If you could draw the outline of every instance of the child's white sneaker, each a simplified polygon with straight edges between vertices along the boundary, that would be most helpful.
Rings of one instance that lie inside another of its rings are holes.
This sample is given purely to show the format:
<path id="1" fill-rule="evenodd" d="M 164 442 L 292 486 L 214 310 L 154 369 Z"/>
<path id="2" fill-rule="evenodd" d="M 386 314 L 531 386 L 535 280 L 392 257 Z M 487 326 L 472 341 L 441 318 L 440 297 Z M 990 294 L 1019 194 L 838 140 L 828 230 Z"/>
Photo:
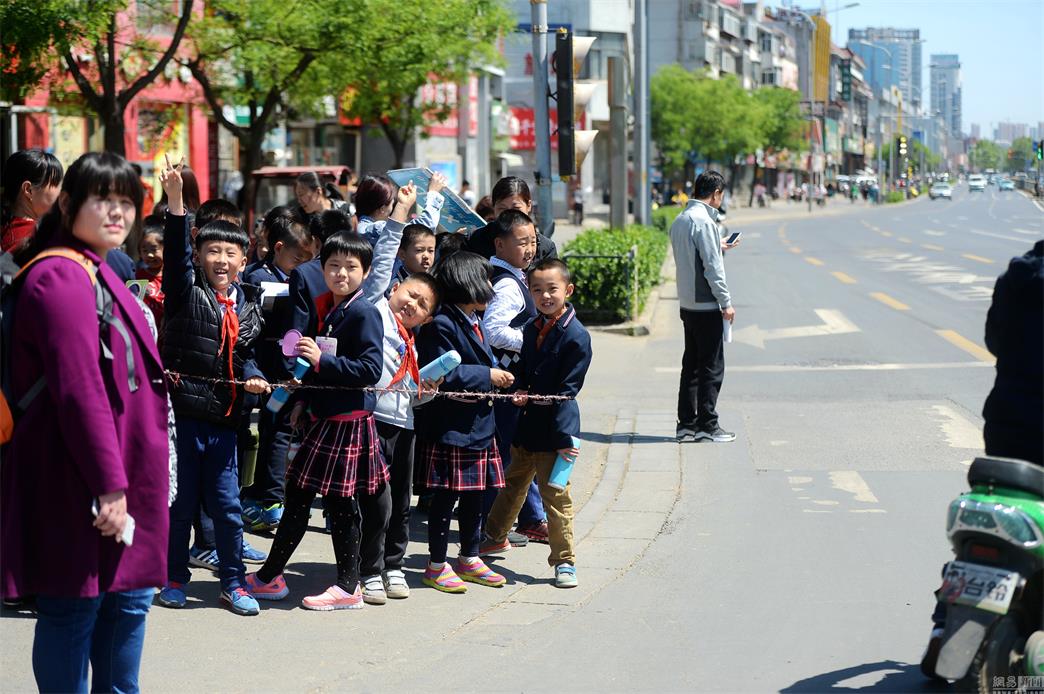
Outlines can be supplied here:
<path id="1" fill-rule="evenodd" d="M 383 582 L 387 597 L 393 599 L 404 599 L 409 597 L 410 593 L 410 589 L 403 571 L 396 569 L 385 571 L 383 578 Z"/>
<path id="2" fill-rule="evenodd" d="M 578 585 L 575 567 L 571 564 L 567 563 L 561 563 L 555 567 L 555 586 L 561 588 L 572 588 Z"/>
<path id="3" fill-rule="evenodd" d="M 375 605 L 384 605 L 387 601 L 387 596 L 382 578 L 379 574 L 362 578 L 362 593 L 364 602 Z"/>

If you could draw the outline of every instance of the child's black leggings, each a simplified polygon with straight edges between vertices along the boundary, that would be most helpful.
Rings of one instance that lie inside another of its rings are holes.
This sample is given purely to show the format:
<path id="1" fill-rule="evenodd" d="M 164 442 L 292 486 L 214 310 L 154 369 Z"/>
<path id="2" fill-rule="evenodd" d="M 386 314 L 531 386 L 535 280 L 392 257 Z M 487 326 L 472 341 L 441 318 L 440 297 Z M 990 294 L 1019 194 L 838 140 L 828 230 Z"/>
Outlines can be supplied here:
<path id="1" fill-rule="evenodd" d="M 429 511 L 428 526 L 428 540 L 430 561 L 436 563 L 445 562 L 447 553 L 449 529 L 454 505 L 459 496 L 458 519 L 460 542 L 460 555 L 467 557 L 478 557 L 480 546 L 480 531 L 483 491 L 454 491 L 442 489 L 434 489 Z"/>
<path id="2" fill-rule="evenodd" d="M 354 593 L 359 583 L 360 511 L 355 497 L 324 496 L 324 505 L 329 515 L 332 539 L 338 574 L 337 585 L 348 593 Z M 298 546 L 307 530 L 312 503 L 316 495 L 314 491 L 304 490 L 292 483 L 287 483 L 284 512 L 278 528 L 275 539 L 267 560 L 257 573 L 257 578 L 267 584 L 283 572 L 287 563 Z"/>

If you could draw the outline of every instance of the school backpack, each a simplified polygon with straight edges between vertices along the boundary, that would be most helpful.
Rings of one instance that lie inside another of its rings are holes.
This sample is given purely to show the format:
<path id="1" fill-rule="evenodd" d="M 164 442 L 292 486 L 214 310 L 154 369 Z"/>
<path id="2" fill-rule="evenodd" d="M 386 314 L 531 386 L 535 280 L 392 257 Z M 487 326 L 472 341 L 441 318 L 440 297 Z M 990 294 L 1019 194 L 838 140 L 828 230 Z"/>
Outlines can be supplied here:
<path id="1" fill-rule="evenodd" d="M 121 319 L 113 315 L 113 298 L 109 289 L 97 279 L 97 266 L 83 254 L 71 248 L 57 247 L 42 251 L 19 269 L 8 253 L 0 258 L 0 445 L 8 443 L 12 438 L 15 424 L 46 386 L 46 377 L 42 376 L 24 393 L 20 395 L 14 393 L 12 388 L 10 355 L 15 317 L 15 307 L 18 289 L 29 268 L 38 261 L 50 257 L 64 258 L 75 263 L 87 273 L 95 294 L 96 313 L 99 323 L 99 338 L 102 357 L 112 361 L 113 355 L 105 339 L 109 333 L 104 327 L 116 330 L 125 343 L 129 386 L 132 392 L 138 389 L 138 383 L 129 334 Z"/>

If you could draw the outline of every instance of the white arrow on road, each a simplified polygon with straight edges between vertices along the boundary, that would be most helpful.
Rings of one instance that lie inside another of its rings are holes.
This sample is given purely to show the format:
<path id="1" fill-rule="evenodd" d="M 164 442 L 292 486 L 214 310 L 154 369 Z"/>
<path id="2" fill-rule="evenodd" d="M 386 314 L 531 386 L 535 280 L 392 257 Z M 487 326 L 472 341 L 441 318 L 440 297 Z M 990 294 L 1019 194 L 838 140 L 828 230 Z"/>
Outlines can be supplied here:
<path id="1" fill-rule="evenodd" d="M 748 344 L 761 349 L 765 349 L 765 341 L 792 338 L 842 334 L 860 332 L 859 328 L 845 317 L 840 311 L 827 309 L 813 309 L 823 323 L 819 325 L 802 326 L 764 330 L 759 328 L 756 324 L 737 330 L 733 331 L 733 341 Z"/>

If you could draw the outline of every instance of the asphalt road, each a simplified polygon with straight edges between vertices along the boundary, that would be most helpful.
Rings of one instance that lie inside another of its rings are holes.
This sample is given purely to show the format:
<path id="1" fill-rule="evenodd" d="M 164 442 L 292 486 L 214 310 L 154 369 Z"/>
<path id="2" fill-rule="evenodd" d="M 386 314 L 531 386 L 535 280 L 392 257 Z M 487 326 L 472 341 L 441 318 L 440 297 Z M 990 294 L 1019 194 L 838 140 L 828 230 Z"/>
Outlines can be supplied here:
<path id="1" fill-rule="evenodd" d="M 418 585 L 425 547 L 413 544 L 407 561 L 414 595 L 406 601 L 350 613 L 318 614 L 300 610 L 297 599 L 330 582 L 332 554 L 327 536 L 312 531 L 287 570 L 292 599 L 265 607 L 260 618 L 242 619 L 216 607 L 217 584 L 207 572 L 194 571 L 189 610 L 154 609 L 150 616 L 142 680 L 144 691 L 412 691 L 435 687 L 514 691 L 931 691 L 917 672 L 942 563 L 949 557 L 943 527 L 947 501 L 962 490 L 967 464 L 982 449 L 980 411 L 994 375 L 982 334 L 993 283 L 1008 261 L 1044 236 L 1044 213 L 1020 194 L 970 194 L 960 185 L 952 202 L 920 200 L 895 206 L 835 205 L 808 215 L 784 208 L 776 221 L 738 213 L 731 224 L 745 239 L 725 260 L 738 314 L 719 406 L 722 426 L 739 434 L 734 444 L 675 444 L 673 438 L 681 333 L 674 288 L 668 283 L 651 315 L 652 334 L 642 338 L 595 334 L 595 363 L 581 399 L 585 433 L 576 487 L 579 588 L 567 592 L 551 587 L 545 546 L 514 550 L 496 561 L 511 583 L 502 590 L 474 587 L 464 596 L 443 595 Z M 31 619 L 0 619 L 2 691 L 30 690 Z"/>

